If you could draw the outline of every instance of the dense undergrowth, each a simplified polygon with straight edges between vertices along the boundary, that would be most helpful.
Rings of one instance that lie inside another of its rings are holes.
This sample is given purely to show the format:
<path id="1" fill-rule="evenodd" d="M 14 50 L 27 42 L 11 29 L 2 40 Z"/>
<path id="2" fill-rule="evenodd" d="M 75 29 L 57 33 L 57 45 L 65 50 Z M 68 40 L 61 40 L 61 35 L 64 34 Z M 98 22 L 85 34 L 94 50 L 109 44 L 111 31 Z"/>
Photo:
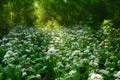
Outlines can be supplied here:
<path id="1" fill-rule="evenodd" d="M 41 28 L 38 30 L 35 28 L 26 28 L 22 26 L 18 26 L 9 32 L 9 34 L 3 37 L 0 41 L 0 80 L 119 80 L 120 78 L 120 37 L 119 39 L 120 34 L 120 30 L 112 28 L 111 29 L 109 25 L 103 25 L 100 30 L 96 31 L 90 28 L 91 27 L 76 26 L 71 28 L 57 29 L 53 29 Z"/>

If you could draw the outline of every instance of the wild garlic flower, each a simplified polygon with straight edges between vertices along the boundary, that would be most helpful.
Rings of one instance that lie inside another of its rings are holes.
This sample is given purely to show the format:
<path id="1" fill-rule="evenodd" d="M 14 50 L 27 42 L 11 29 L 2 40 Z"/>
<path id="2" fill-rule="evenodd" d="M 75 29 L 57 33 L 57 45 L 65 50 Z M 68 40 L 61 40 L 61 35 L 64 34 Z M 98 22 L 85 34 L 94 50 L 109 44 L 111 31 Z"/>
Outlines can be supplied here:
<path id="1" fill-rule="evenodd" d="M 11 56 L 12 54 L 13 56 L 17 55 L 17 53 L 13 53 L 15 52 L 9 50 L 9 52 L 8 50 L 4 56 L 4 58 L 7 58 Z"/>
<path id="2" fill-rule="evenodd" d="M 48 53 L 52 53 L 56 52 L 56 49 L 54 47 L 50 47 L 52 48 L 49 48 Z"/>
<path id="3" fill-rule="evenodd" d="M 12 46 L 12 44 L 10 43 L 6 43 L 6 46 Z"/>
<path id="4" fill-rule="evenodd" d="M 10 57 L 10 55 L 6 53 L 4 56 L 4 58 L 6 58 Z"/>
<path id="5" fill-rule="evenodd" d="M 67 0 L 64 0 L 65 3 L 67 3 Z"/>
<path id="6" fill-rule="evenodd" d="M 22 77 L 26 76 L 27 74 L 28 73 L 24 72 L 22 73 Z"/>
<path id="7" fill-rule="evenodd" d="M 115 77 L 120 79 L 120 71 L 119 71 L 115 74 L 114 75 Z"/>
<path id="8" fill-rule="evenodd" d="M 69 73 L 69 75 L 73 75 L 78 71 L 74 70 L 71 70 Z"/>
<path id="9" fill-rule="evenodd" d="M 24 50 L 27 52 L 31 52 L 32 51 L 28 49 Z"/>
<path id="10" fill-rule="evenodd" d="M 105 75 L 109 75 L 109 71 L 102 69 L 100 70 L 99 71 L 99 72 Z"/>
<path id="11" fill-rule="evenodd" d="M 100 74 L 92 73 L 91 72 L 90 77 L 88 80 L 103 80 L 103 78 Z"/>
<path id="12" fill-rule="evenodd" d="M 39 78 L 42 76 L 40 74 L 36 74 L 36 77 Z"/>
<path id="13" fill-rule="evenodd" d="M 9 40 L 5 37 L 1 40 L 5 41 Z"/>
<path id="14" fill-rule="evenodd" d="M 58 62 L 57 65 L 59 67 L 63 67 L 64 65 L 63 66 L 62 62 Z"/>

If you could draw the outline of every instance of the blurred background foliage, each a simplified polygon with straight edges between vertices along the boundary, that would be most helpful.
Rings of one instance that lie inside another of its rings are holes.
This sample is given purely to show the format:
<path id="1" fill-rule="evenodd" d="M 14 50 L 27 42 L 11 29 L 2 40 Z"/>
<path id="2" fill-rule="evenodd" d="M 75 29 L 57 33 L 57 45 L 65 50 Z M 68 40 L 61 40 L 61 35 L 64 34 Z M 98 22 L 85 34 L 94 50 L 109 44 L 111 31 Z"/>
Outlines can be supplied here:
<path id="1" fill-rule="evenodd" d="M 13 26 L 18 25 L 36 26 L 37 25 L 50 25 L 55 24 L 65 26 L 72 26 L 82 24 L 86 24 L 90 26 L 94 29 L 99 29 L 99 27 L 104 21 L 105 20 L 110 20 L 112 24 L 112 27 L 117 28 L 119 28 L 120 23 L 120 10 L 119 6 L 120 4 L 120 0 L 113 0 L 115 1 L 109 0 L 0 0 L 0 35 L 3 35 L 8 33 L 8 32 Z"/>

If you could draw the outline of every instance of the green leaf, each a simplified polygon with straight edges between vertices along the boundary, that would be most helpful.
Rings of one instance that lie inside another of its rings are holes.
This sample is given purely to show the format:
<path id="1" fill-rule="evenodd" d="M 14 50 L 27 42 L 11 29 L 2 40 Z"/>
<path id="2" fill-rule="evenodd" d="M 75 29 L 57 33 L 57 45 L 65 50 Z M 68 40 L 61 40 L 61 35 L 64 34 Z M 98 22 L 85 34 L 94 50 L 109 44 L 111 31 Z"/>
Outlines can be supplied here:
<path id="1" fill-rule="evenodd" d="M 36 78 L 36 76 L 35 75 L 32 75 L 28 76 L 26 80 L 30 80 L 34 78 Z"/>

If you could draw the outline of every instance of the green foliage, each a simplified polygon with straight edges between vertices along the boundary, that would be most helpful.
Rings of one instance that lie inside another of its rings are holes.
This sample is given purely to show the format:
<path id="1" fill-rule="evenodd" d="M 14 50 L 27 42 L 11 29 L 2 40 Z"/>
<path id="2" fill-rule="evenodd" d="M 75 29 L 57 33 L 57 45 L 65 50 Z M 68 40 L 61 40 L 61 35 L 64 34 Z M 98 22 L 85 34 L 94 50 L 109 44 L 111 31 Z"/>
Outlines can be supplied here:
<path id="1" fill-rule="evenodd" d="M 50 24 L 49 22 L 53 23 L 56 22 L 60 25 L 66 25 L 64 26 L 71 25 L 87 24 L 90 26 L 94 29 L 100 29 L 99 25 L 100 26 L 104 20 L 111 20 L 112 23 L 114 28 L 119 28 L 119 24 L 120 18 L 119 20 L 120 14 L 120 8 L 119 10 L 120 1 L 118 0 L 113 1 L 107 0 L 75 0 L 77 1 L 71 0 L 14 0 L 16 1 L 10 0 L 3 0 L 5 1 L 0 1 L 0 35 L 4 35 L 7 34 L 14 24 L 15 25 L 29 25 L 29 26 L 45 24 L 46 25 Z"/>
<path id="2" fill-rule="evenodd" d="M 56 20 L 59 24 L 64 25 L 71 25 L 82 24 L 80 23 L 84 24 L 88 24 L 92 27 L 94 28 L 92 29 L 99 29 L 99 27 L 101 24 L 105 19 L 110 20 L 111 20 L 114 25 L 112 26 L 116 28 L 120 27 L 119 26 L 119 22 L 120 10 L 119 8 L 120 2 L 119 0 L 112 1 L 108 0 L 75 0 L 77 1 L 71 0 L 40 0 L 41 2 L 41 3 L 46 11 L 47 14 L 49 15 L 50 19 L 52 18 Z"/>
<path id="3" fill-rule="evenodd" d="M 1 1 L 0 4 L 1 4 L 0 7 L 0 18 L 1 16 L 0 23 L 0 34 L 3 34 L 1 35 L 7 34 L 12 27 L 12 26 L 17 25 L 27 25 L 31 26 L 34 25 L 35 22 L 37 18 L 37 14 L 34 14 L 35 10 L 34 2 L 35 4 L 36 2 L 36 0 L 29 0 L 31 1 L 27 0 L 14 0 L 16 1 L 10 0 L 4 0 L 6 1 Z"/>
<path id="4" fill-rule="evenodd" d="M 0 41 L 1 46 L 0 47 L 0 67 L 1 65 L 0 70 L 1 70 L 0 72 L 2 76 L 1 79 L 1 80 L 5 79 L 4 80 L 10 79 L 11 80 L 31 80 L 32 78 L 40 80 L 41 79 L 42 73 L 43 75 L 47 73 L 46 68 L 44 66 L 48 64 L 44 63 L 46 64 L 42 64 L 45 62 L 44 56 L 44 52 L 48 51 L 47 50 L 47 45 L 48 45 L 50 40 L 51 40 L 50 36 L 45 33 L 40 32 L 36 29 L 32 28 L 33 27 L 29 28 L 29 29 L 22 26 L 17 26 L 19 27 L 14 28 L 8 35 L 1 40 Z"/>
<path id="5" fill-rule="evenodd" d="M 60 23 L 64 25 L 70 25 L 77 24 L 89 21 L 91 22 L 92 21 L 102 22 L 104 19 L 106 15 L 106 9 L 104 8 L 105 6 L 103 2 L 104 1 L 99 0 L 95 1 L 97 0 L 86 0 L 88 1 L 80 0 L 75 1 L 71 0 L 61 0 L 63 1 L 59 0 L 41 0 L 43 3 L 44 8 L 50 16 L 57 20 Z"/>
<path id="6" fill-rule="evenodd" d="M 111 1 L 109 0 L 53 0 L 5 0 L 0 2 L 0 80 L 88 80 L 93 80 L 93 78 L 97 80 L 110 80 L 108 79 L 115 80 L 120 79 L 120 54 L 119 56 L 120 50 L 120 40 L 118 36 L 120 36 L 119 22 L 120 12 L 120 7 L 119 9 L 120 1 L 118 0 Z M 67 27 L 67 25 L 74 26 L 70 28 L 59 28 L 61 24 Z M 34 28 L 29 26 L 40 26 L 39 31 L 38 28 Z M 28 25 L 26 26 L 19 26 L 21 25 Z M 86 25 L 79 25 L 84 24 Z M 96 30 L 93 29 L 98 29 Z"/>
<path id="7" fill-rule="evenodd" d="M 119 53 L 120 49 L 119 39 L 120 33 L 119 35 L 120 30 L 119 29 L 111 28 L 109 20 L 105 20 L 100 30 L 96 31 L 87 26 L 75 26 L 71 28 L 58 29 L 40 28 L 39 31 L 35 28 L 30 27 L 28 28 L 21 26 L 17 26 L 9 32 L 9 34 L 3 37 L 0 41 L 0 72 L 0 79 L 3 80 L 88 80 L 96 79 L 99 80 L 107 80 L 111 79 L 112 80 L 119 79 L 120 65 L 119 66 L 120 61 L 120 57 Z"/>

